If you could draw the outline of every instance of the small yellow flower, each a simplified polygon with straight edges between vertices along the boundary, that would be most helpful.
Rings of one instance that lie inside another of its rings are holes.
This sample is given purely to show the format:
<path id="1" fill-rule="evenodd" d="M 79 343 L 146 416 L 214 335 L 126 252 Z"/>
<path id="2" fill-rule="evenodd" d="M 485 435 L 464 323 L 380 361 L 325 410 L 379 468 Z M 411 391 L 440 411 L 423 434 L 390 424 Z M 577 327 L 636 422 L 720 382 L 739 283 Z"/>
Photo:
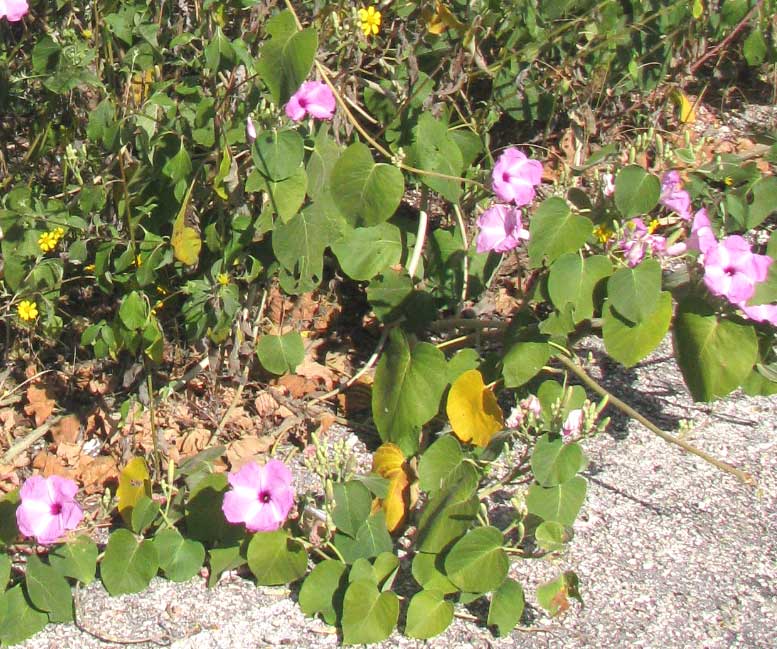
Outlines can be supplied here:
<path id="1" fill-rule="evenodd" d="M 166 296 L 169 294 L 168 290 L 161 286 L 156 286 L 156 290 L 159 295 Z"/>
<path id="2" fill-rule="evenodd" d="M 594 234 L 599 241 L 599 242 L 603 244 L 613 237 L 614 232 L 605 225 L 597 225 L 594 230 Z"/>
<path id="3" fill-rule="evenodd" d="M 724 180 L 725 185 L 729 186 L 733 186 L 734 182 L 733 178 L 731 176 L 727 176 Z"/>
<path id="4" fill-rule="evenodd" d="M 62 238 L 64 236 L 65 232 L 64 228 L 60 227 L 57 227 L 56 229 L 52 231 L 52 235 L 53 235 L 58 239 Z"/>
<path id="5" fill-rule="evenodd" d="M 38 245 L 41 251 L 45 253 L 49 252 L 55 249 L 59 240 L 53 234 L 48 232 L 43 232 L 39 237 L 38 241 Z"/>
<path id="6" fill-rule="evenodd" d="M 21 319 L 25 321 L 30 321 L 35 320 L 38 316 L 38 309 L 36 303 L 32 301 L 24 300 L 18 305 L 18 314 Z"/>
<path id="7" fill-rule="evenodd" d="M 219 284 L 223 286 L 227 286 L 230 282 L 230 278 L 229 274 L 225 273 L 220 273 L 217 277 L 217 281 Z"/>
<path id="8" fill-rule="evenodd" d="M 142 266 L 143 261 L 141 256 L 139 255 L 137 255 L 135 261 L 136 267 L 139 268 Z"/>
<path id="9" fill-rule="evenodd" d="M 653 234 L 660 224 L 659 220 L 655 219 L 654 219 L 649 223 L 648 230 L 648 234 Z"/>
<path id="10" fill-rule="evenodd" d="M 164 302 L 160 300 L 158 300 L 154 305 L 152 309 L 151 310 L 151 314 L 156 316 L 158 311 L 162 309 L 164 306 Z"/>
<path id="11" fill-rule="evenodd" d="M 87 272 L 94 272 L 96 268 L 95 265 L 96 264 L 89 264 L 84 267 L 84 271 Z"/>
<path id="12" fill-rule="evenodd" d="M 361 28 L 365 36 L 378 35 L 381 23 L 381 13 L 371 6 L 367 9 L 361 8 L 358 11 L 361 24 Z"/>

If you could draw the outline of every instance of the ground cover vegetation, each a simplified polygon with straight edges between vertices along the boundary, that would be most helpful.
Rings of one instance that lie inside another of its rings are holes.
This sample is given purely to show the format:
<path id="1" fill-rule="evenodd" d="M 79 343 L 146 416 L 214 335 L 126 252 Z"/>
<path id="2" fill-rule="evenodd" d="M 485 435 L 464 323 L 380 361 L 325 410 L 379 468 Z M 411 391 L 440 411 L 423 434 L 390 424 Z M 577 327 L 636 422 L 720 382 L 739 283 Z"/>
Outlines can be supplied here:
<path id="1" fill-rule="evenodd" d="M 460 605 L 469 606 L 499 636 L 521 624 L 525 594 L 510 564 L 563 552 L 586 497 L 584 438 L 604 431 L 609 407 L 638 419 L 657 434 L 748 483 L 750 476 L 652 424 L 592 379 L 574 350 L 582 336 L 599 336 L 612 360 L 631 368 L 671 333 L 677 362 L 695 400 L 713 401 L 740 387 L 750 394 L 777 393 L 777 252 L 774 130 L 731 141 L 700 136 L 700 124 L 741 94 L 775 100 L 777 8 L 771 0 L 392 2 L 363 6 L 341 2 L 0 0 L 0 318 L 3 339 L 0 414 L 5 440 L 0 507 L 0 642 L 11 646 L 51 623 L 77 618 L 72 590 L 99 577 L 110 594 L 141 592 L 157 573 L 181 582 L 202 573 L 213 586 L 224 571 L 242 571 L 261 585 L 296 583 L 301 610 L 337 627 L 343 644 L 380 642 L 397 629 L 414 638 L 430 638 L 447 628 Z M 564 572 L 530 596 L 552 616 L 585 594 L 574 572 Z M 371 470 L 357 471 L 349 447 L 328 440 L 327 429 L 336 419 L 357 427 L 373 450 Z M 287 460 L 297 450 L 320 488 L 295 491 Z"/>

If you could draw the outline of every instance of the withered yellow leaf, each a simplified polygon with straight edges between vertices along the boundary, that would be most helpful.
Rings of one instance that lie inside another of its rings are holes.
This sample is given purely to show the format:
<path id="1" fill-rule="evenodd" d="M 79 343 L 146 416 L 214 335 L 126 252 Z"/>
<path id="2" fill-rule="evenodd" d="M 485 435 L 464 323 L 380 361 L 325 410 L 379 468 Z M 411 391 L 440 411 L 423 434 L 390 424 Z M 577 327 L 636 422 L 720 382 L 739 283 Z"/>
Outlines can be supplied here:
<path id="1" fill-rule="evenodd" d="M 478 370 L 470 370 L 461 374 L 451 387 L 446 404 L 446 411 L 455 435 L 463 442 L 471 442 L 477 446 L 484 447 L 489 443 L 493 435 L 504 428 L 503 413 L 492 390 L 486 387 L 481 374 Z"/>
<path id="2" fill-rule="evenodd" d="M 687 124 L 693 124 L 696 120 L 696 116 L 695 103 L 689 100 L 687 96 L 680 90 L 674 90 L 672 93 L 672 99 L 679 109 L 679 118 L 682 123 Z"/>
<path id="3" fill-rule="evenodd" d="M 387 530 L 394 532 L 401 524 L 405 518 L 408 505 L 408 493 L 409 481 L 407 475 L 403 470 L 399 470 L 390 480 L 387 496 L 382 502 L 382 507 L 385 513 Z"/>
<path id="4" fill-rule="evenodd" d="M 195 265 L 197 263 L 202 246 L 202 242 L 198 231 L 191 227 L 186 225 L 186 215 L 189 203 L 196 178 L 192 181 L 184 197 L 183 201 L 173 225 L 171 241 L 174 251 L 175 259 L 189 266 Z"/>
<path id="5" fill-rule="evenodd" d="M 387 529 L 391 532 L 395 531 L 404 520 L 409 506 L 410 494 L 410 479 L 407 472 L 404 455 L 399 447 L 392 443 L 385 443 L 378 448 L 373 457 L 373 472 L 389 480 L 389 485 L 386 498 L 378 502 L 385 513 Z"/>
<path id="6" fill-rule="evenodd" d="M 117 490 L 118 510 L 125 522 L 129 525 L 133 509 L 142 496 L 151 497 L 151 488 L 150 475 L 145 460 L 141 457 L 135 457 L 127 463 L 120 473 L 119 478 L 119 485 Z"/>
<path id="7" fill-rule="evenodd" d="M 457 19 L 453 13 L 439 0 L 437 0 L 434 13 L 428 9 L 422 11 L 422 16 L 427 24 L 427 31 L 433 34 L 439 35 L 445 31 L 448 27 L 460 30 L 464 30 L 467 26 Z"/>
<path id="8" fill-rule="evenodd" d="M 397 473 L 402 471 L 405 458 L 400 448 L 396 445 L 392 443 L 383 443 L 374 454 L 372 471 L 385 478 L 391 478 Z"/>

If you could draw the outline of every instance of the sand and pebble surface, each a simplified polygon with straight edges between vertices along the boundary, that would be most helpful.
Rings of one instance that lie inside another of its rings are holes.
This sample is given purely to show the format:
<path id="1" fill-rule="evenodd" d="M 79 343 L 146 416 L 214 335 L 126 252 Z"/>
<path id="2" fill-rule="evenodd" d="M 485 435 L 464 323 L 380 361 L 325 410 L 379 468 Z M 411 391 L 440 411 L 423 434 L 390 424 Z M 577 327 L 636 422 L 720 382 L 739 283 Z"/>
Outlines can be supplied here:
<path id="1" fill-rule="evenodd" d="M 395 633 L 381 647 L 481 647 L 550 648 L 605 647 L 706 648 L 741 647 L 771 649 L 777 645 L 777 397 L 751 399 L 739 392 L 716 404 L 694 404 L 684 388 L 667 343 L 636 369 L 626 371 L 605 362 L 592 342 L 589 370 L 610 389 L 667 430 L 678 432 L 682 419 L 691 425 L 685 439 L 753 475 L 758 487 L 750 487 L 658 438 L 638 424 L 615 416 L 608 433 L 587 442 L 589 494 L 574 528 L 576 536 L 562 557 L 514 563 L 511 573 L 524 584 L 528 602 L 522 629 L 500 639 L 472 621 L 457 618 L 444 634 L 423 643 Z M 306 618 L 295 603 L 295 590 L 260 588 L 237 576 L 225 580 L 209 591 L 200 577 L 179 585 L 157 577 L 144 593 L 111 598 L 97 582 L 79 591 L 81 624 L 110 641 L 100 640 L 70 624 L 52 625 L 20 646 L 26 649 L 172 646 L 178 649 L 250 647 L 337 647 L 339 637 L 319 620 Z M 533 592 L 538 583 L 556 577 L 561 570 L 575 570 L 580 578 L 584 607 L 574 602 L 567 614 L 551 620 L 537 607 Z"/>

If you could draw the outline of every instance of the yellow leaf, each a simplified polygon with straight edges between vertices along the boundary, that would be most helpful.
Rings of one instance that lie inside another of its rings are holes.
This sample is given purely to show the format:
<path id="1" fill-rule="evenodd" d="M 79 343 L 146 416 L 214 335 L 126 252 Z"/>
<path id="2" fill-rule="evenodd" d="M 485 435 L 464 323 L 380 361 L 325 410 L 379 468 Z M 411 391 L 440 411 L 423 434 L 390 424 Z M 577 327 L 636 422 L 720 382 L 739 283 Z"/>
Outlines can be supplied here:
<path id="1" fill-rule="evenodd" d="M 408 505 L 408 491 L 409 481 L 405 472 L 400 470 L 390 479 L 387 497 L 383 500 L 382 505 L 386 518 L 386 524 L 389 532 L 394 532 L 401 524 L 404 521 Z"/>
<path id="2" fill-rule="evenodd" d="M 378 448 L 373 457 L 372 471 L 389 480 L 388 492 L 385 499 L 377 501 L 385 513 L 387 527 L 390 532 L 395 531 L 403 522 L 410 503 L 410 481 L 406 467 L 404 455 L 397 445 L 390 443 L 385 443 Z"/>
<path id="3" fill-rule="evenodd" d="M 121 472 L 119 478 L 119 485 L 117 490 L 118 506 L 118 511 L 127 524 L 129 524 L 133 508 L 143 495 L 151 498 L 151 488 L 150 475 L 145 460 L 141 457 L 135 457 L 127 463 Z"/>
<path id="4" fill-rule="evenodd" d="M 694 123 L 696 120 L 696 114 L 694 102 L 690 101 L 682 91 L 678 90 L 674 90 L 671 95 L 674 102 L 680 109 L 680 113 L 679 118 L 682 123 Z"/>
<path id="5" fill-rule="evenodd" d="M 396 445 L 392 443 L 383 443 L 374 454 L 372 471 L 385 478 L 391 478 L 397 473 L 402 471 L 405 458 L 400 448 Z"/>
<path id="6" fill-rule="evenodd" d="M 439 0 L 437 0 L 434 12 L 428 9 L 422 11 L 422 18 L 427 22 L 427 29 L 430 33 L 438 35 L 442 33 L 449 27 L 460 30 L 464 30 L 467 26 L 458 20 L 452 12 Z"/>
<path id="7" fill-rule="evenodd" d="M 503 414 L 493 392 L 485 386 L 482 376 L 478 370 L 470 370 L 465 372 L 455 381 L 450 390 L 447 401 L 446 411 L 455 435 L 462 441 L 471 442 L 478 446 L 483 447 L 487 446 L 493 435 L 504 428 Z"/>
<path id="8" fill-rule="evenodd" d="M 173 226 L 171 241 L 174 251 L 175 259 L 189 266 L 195 265 L 197 263 L 202 246 L 202 242 L 198 231 L 184 223 L 188 206 L 194 184 L 193 180 L 185 196 L 182 204 Z"/>

